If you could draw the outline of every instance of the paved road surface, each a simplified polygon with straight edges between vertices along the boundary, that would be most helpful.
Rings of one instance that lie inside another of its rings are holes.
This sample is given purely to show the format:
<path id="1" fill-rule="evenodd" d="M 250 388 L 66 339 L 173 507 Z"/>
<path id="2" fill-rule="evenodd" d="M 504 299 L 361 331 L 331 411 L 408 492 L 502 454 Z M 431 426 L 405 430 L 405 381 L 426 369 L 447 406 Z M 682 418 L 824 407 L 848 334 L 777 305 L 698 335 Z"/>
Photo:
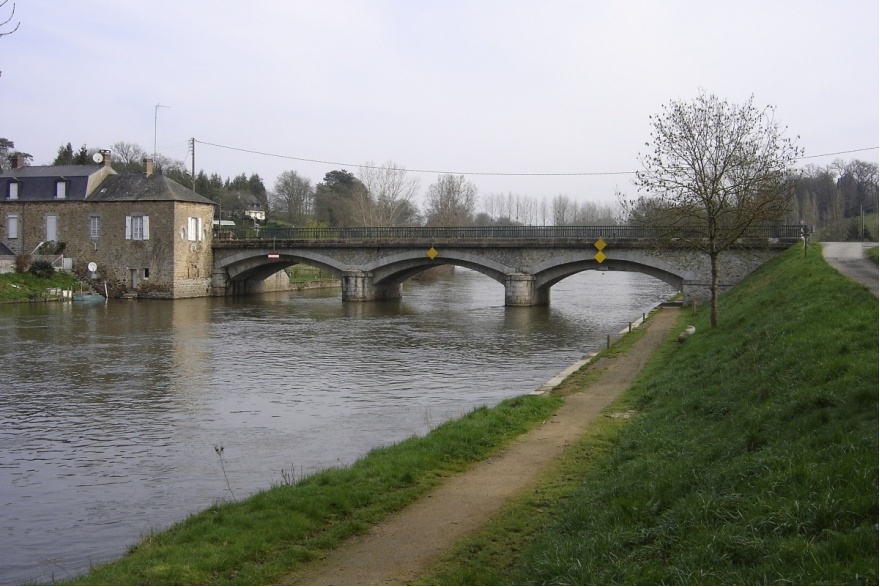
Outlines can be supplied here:
<path id="1" fill-rule="evenodd" d="M 875 296 L 878 296 L 878 265 L 865 257 L 866 249 L 877 246 L 879 243 L 837 242 L 822 242 L 822 248 L 823 256 L 827 262 L 841 273 L 862 284 L 869 288 Z"/>

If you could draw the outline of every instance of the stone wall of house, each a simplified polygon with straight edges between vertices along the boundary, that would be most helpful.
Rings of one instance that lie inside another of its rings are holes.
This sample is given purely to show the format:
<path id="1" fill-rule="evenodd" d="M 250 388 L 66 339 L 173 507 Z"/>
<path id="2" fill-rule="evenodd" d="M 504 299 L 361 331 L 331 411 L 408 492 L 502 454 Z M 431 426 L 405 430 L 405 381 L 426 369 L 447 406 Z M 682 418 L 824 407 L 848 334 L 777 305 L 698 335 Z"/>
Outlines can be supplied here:
<path id="1" fill-rule="evenodd" d="M 175 298 L 211 296 L 212 251 L 211 246 L 213 232 L 212 223 L 214 210 L 212 205 L 183 202 L 176 202 L 173 217 L 162 217 L 163 229 L 169 229 L 174 235 L 174 273 L 173 278 Z M 191 218 L 197 218 L 201 221 L 199 234 L 191 236 L 188 231 Z"/>
<path id="2" fill-rule="evenodd" d="M 162 298 L 196 297 L 210 295 L 212 251 L 211 246 L 213 205 L 168 201 L 100 202 L 76 201 L 50 201 L 46 202 L 0 202 L 0 239 L 16 253 L 30 253 L 46 239 L 47 216 L 55 216 L 57 224 L 57 241 L 65 243 L 64 256 L 75 258 L 74 272 L 83 278 L 91 278 L 86 266 L 92 261 L 98 265 L 96 281 L 103 285 L 105 281 L 112 296 L 136 292 L 139 297 Z M 126 216 L 148 217 L 148 239 L 140 240 L 126 237 Z M 190 240 L 188 226 L 190 216 L 201 220 L 201 239 Z M 9 238 L 7 218 L 11 213 L 18 216 L 18 238 Z M 101 233 L 96 237 L 91 232 L 93 218 L 98 218 Z"/>

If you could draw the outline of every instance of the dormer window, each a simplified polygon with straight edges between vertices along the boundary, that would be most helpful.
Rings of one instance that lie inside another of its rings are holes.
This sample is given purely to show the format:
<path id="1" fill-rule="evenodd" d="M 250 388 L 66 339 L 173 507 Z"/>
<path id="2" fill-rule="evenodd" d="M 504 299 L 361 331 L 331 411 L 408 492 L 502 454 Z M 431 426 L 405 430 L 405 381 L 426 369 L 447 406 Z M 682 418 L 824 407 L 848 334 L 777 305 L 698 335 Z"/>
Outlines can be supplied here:
<path id="1" fill-rule="evenodd" d="M 56 182 L 56 186 L 55 199 L 65 199 L 67 195 L 67 191 L 68 181 L 64 179 L 60 179 Z"/>
<path id="2" fill-rule="evenodd" d="M 8 183 L 8 200 L 16 200 L 19 198 L 20 188 L 20 182 L 13 180 Z"/>

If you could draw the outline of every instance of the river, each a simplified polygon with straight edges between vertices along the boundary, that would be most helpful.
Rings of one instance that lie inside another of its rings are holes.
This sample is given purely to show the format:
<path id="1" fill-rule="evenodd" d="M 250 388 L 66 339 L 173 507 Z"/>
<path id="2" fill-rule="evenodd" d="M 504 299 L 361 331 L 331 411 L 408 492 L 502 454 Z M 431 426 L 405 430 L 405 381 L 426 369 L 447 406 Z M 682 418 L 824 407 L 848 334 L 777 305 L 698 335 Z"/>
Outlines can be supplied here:
<path id="1" fill-rule="evenodd" d="M 408 282 L 399 302 L 343 303 L 338 290 L 275 293 L 241 298 L 211 298 L 171 301 L 118 301 L 95 305 L 69 303 L 0 305 L 0 584 L 47 582 L 72 576 L 120 555 L 148 531 L 161 529 L 219 500 L 239 499 L 283 481 L 282 472 L 298 476 L 352 462 L 372 448 L 421 434 L 478 406 L 530 392 L 646 312 L 674 293 L 667 284 L 638 273 L 588 271 L 554 285 L 549 308 L 505 308 L 503 286 L 479 273 L 458 269 L 455 274 L 424 284 Z"/>

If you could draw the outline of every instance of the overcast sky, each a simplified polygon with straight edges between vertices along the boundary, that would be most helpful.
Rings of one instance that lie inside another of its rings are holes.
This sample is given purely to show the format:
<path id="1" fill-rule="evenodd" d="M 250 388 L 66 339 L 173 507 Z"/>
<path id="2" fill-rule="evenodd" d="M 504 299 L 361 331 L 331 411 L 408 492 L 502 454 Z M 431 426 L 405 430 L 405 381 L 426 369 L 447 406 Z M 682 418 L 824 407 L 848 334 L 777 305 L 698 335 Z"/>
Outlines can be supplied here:
<path id="1" fill-rule="evenodd" d="M 565 194 L 580 201 L 613 202 L 615 188 L 632 193 L 631 176 L 650 136 L 649 116 L 672 100 L 692 100 L 702 90 L 739 104 L 754 95 L 755 105 L 775 105 L 777 116 L 809 157 L 878 146 L 878 0 L 592 1 L 434 1 L 88 0 L 9 0 L 0 10 L 1 23 L 15 3 L 15 17 L 1 32 L 20 21 L 18 32 L 0 38 L 0 135 L 34 157 L 34 164 L 50 164 L 61 144 L 103 149 L 119 141 L 139 144 L 190 165 L 189 139 L 196 138 L 196 169 L 225 177 L 258 172 L 270 191 L 281 171 L 294 170 L 317 184 L 329 170 L 390 161 L 411 170 L 496 174 L 469 176 L 481 195 L 504 192 L 539 198 Z M 802 160 L 824 166 L 837 158 L 878 162 L 877 149 Z M 423 193 L 438 173 L 419 173 Z M 516 176 L 499 174 L 591 174 Z"/>

